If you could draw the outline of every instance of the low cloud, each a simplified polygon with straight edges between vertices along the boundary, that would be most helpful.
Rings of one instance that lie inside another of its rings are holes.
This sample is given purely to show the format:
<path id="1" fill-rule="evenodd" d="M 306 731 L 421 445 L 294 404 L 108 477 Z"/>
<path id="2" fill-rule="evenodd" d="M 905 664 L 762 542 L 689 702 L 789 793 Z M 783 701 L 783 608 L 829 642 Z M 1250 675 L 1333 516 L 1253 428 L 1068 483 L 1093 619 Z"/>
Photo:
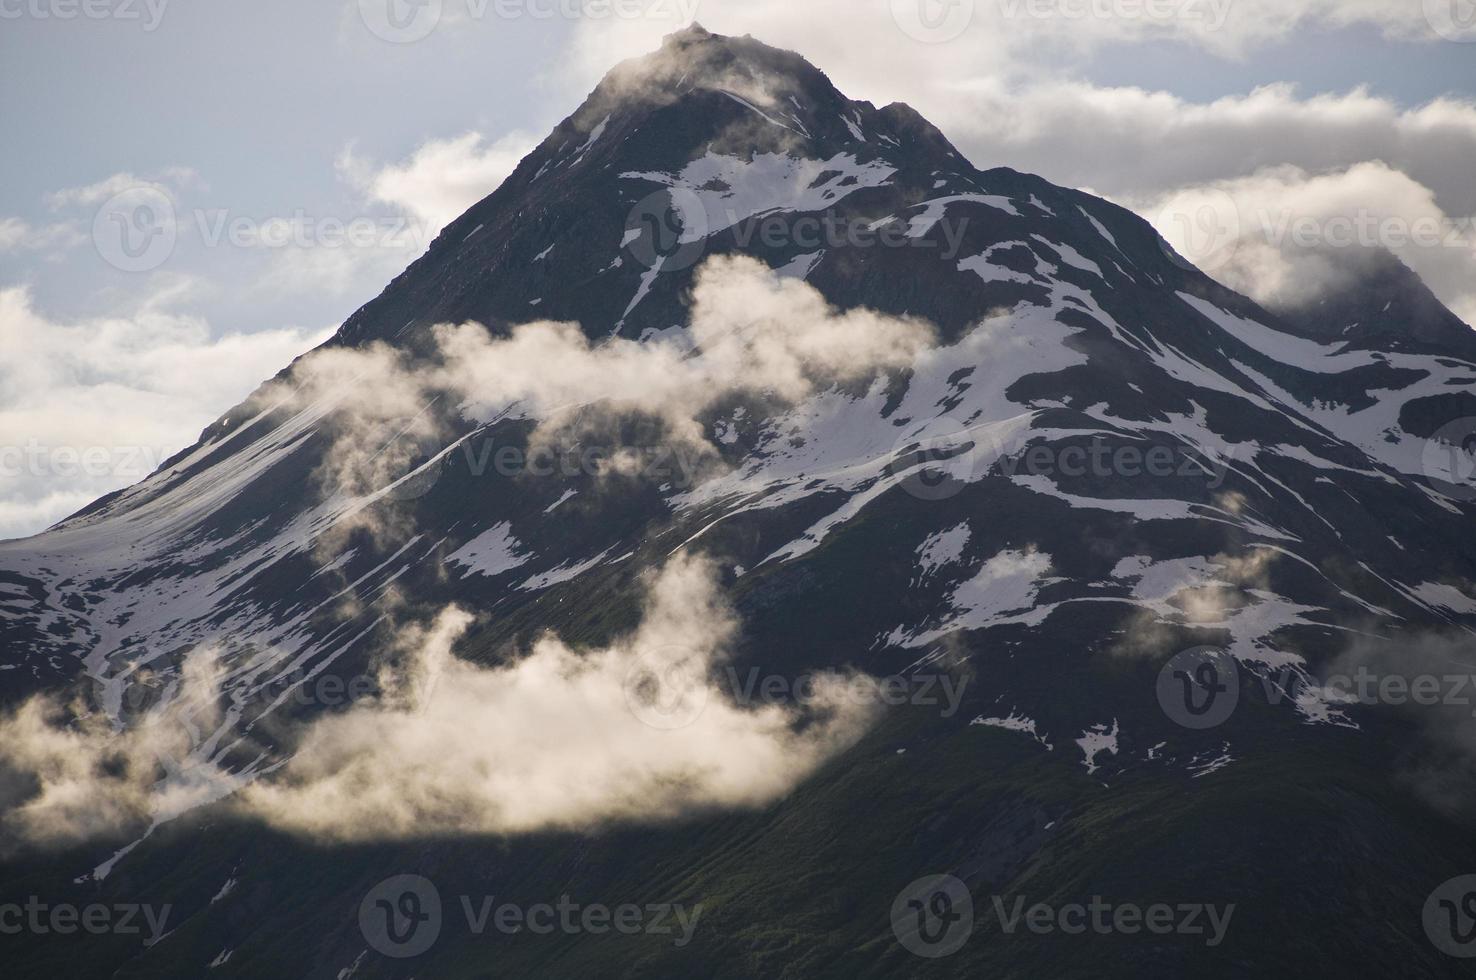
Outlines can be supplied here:
<path id="1" fill-rule="evenodd" d="M 1340 655 L 1319 672 L 1324 694 L 1333 694 L 1333 700 L 1354 701 L 1380 711 L 1401 716 L 1416 728 L 1425 742 L 1418 751 L 1400 753 L 1398 776 L 1428 803 L 1446 813 L 1469 820 L 1476 819 L 1476 640 L 1469 633 L 1427 631 L 1386 636 L 1360 635 Z"/>
<path id="2" fill-rule="evenodd" d="M 89 241 L 76 222 L 64 221 L 35 226 L 17 217 L 0 218 L 0 252 L 12 252 L 25 251 L 43 253 L 49 258 L 59 258 L 68 250 Z"/>
<path id="3" fill-rule="evenodd" d="M 203 428 L 296 355 L 327 338 L 328 332 L 289 328 L 215 337 L 205 320 L 177 312 L 174 307 L 190 286 L 179 281 L 156 292 L 130 312 L 61 322 L 36 309 L 28 287 L 0 288 L 0 346 L 8 355 L 0 362 L 0 538 L 36 533 L 100 495 L 137 482 L 170 455 L 191 444 Z"/>
<path id="4" fill-rule="evenodd" d="M 517 402 L 542 419 L 564 406 L 608 400 L 667 420 L 675 427 L 687 426 L 701 409 L 736 391 L 763 391 L 787 401 L 799 400 L 819 386 L 865 377 L 880 368 L 902 366 L 933 339 L 931 328 L 921 321 L 887 316 L 865 309 L 835 310 L 816 289 L 797 279 L 777 275 L 756 259 L 739 256 L 709 258 L 697 272 L 686 338 L 640 342 L 616 337 L 593 345 L 575 324 L 536 323 L 517 328 L 507 340 L 492 340 L 477 327 L 441 328 L 438 338 L 447 359 L 447 382 L 468 398 L 473 411 L 487 413 Z"/>
<path id="5" fill-rule="evenodd" d="M 1179 189 L 1172 194 L 1138 203 L 1136 208 L 1151 217 L 1171 245 L 1227 285 L 1275 309 L 1303 307 L 1340 290 L 1352 288 L 1375 250 L 1386 249 L 1415 271 L 1443 302 L 1469 323 L 1476 323 L 1476 223 L 1471 215 L 1449 215 L 1436 202 L 1434 191 L 1384 163 L 1372 162 L 1317 175 L 1294 166 L 1270 167 L 1251 176 Z"/>
<path id="6" fill-rule="evenodd" d="M 49 696 L 37 696 L 0 721 L 0 838 L 41 847 L 58 847 L 169 819 L 187 810 L 223 797 L 236 787 L 235 778 L 204 759 L 212 744 L 208 737 L 220 724 L 219 689 L 221 666 L 215 649 L 195 650 L 184 662 L 167 706 L 150 710 L 125 731 L 115 731 L 104 717 L 87 711 L 80 703 L 64 704 Z"/>
<path id="7" fill-rule="evenodd" d="M 499 186 L 538 141 L 530 134 L 515 132 L 490 141 L 480 133 L 469 132 L 453 138 L 428 140 L 403 162 L 378 165 L 355 155 L 352 145 L 344 150 L 338 161 L 339 171 L 372 201 L 389 205 L 417 218 L 427 231 L 427 242 L 445 226 Z"/>
<path id="8" fill-rule="evenodd" d="M 1455 214 L 1476 212 L 1476 192 L 1460 162 L 1476 151 L 1476 104 L 1450 97 L 1409 108 L 1365 90 L 1303 97 L 1292 83 L 1277 83 L 1207 102 L 1195 102 L 1166 92 L 1127 87 L 1100 87 L 1082 82 L 1035 82 L 1016 84 L 987 77 L 963 93 L 934 120 L 983 166 L 1003 164 L 1131 202 L 1185 187 L 1246 177 L 1285 164 L 1316 174 L 1338 171 L 1377 160 L 1431 190 L 1442 207 Z"/>
<path id="9" fill-rule="evenodd" d="M 1253 548 L 1237 554 L 1221 553 L 1211 557 L 1178 559 L 1156 563 L 1141 555 L 1123 560 L 1114 571 L 1115 576 L 1134 585 L 1133 596 L 1140 608 L 1129 615 L 1110 652 L 1122 656 L 1159 658 L 1183 648 L 1186 636 L 1198 632 L 1236 632 L 1235 619 L 1245 607 L 1264 600 L 1270 593 L 1270 573 L 1280 555 L 1269 548 Z M 1224 494 L 1216 503 L 1230 512 L 1238 512 L 1244 501 L 1238 494 Z"/>
<path id="10" fill-rule="evenodd" d="M 922 321 L 888 316 L 864 309 L 836 310 L 811 285 L 779 275 L 748 257 L 713 257 L 697 271 L 688 328 L 677 335 L 642 342 L 616 337 L 593 343 L 577 324 L 542 321 L 514 327 L 508 336 L 495 338 L 477 323 L 434 328 L 436 357 L 418 361 L 381 343 L 362 349 L 326 348 L 298 362 L 289 378 L 261 390 L 256 407 L 286 406 L 329 414 L 334 440 L 317 471 L 324 493 L 365 495 L 402 477 L 409 460 L 446 437 L 443 407 L 456 407 L 463 417 L 477 423 L 511 415 L 539 420 L 535 441 L 562 433 L 562 426 L 589 422 L 588 408 L 613 415 L 638 415 L 660 420 L 666 441 L 702 452 L 712 448 L 696 417 L 720 399 L 745 391 L 792 403 L 827 385 L 863 379 L 879 370 L 904 366 L 933 339 L 933 330 Z"/>
<path id="11" fill-rule="evenodd" d="M 200 183 L 199 175 L 191 167 L 171 166 L 158 173 L 143 177 L 127 172 L 116 173 L 91 184 L 57 190 L 46 195 L 46 202 L 54 210 L 72 207 L 90 207 L 95 206 L 121 193 L 143 189 L 152 190 L 172 199 L 176 196 L 175 188 Z"/>
<path id="12" fill-rule="evenodd" d="M 703 26 L 724 35 L 750 34 L 770 44 L 802 52 L 831 74 L 842 88 L 866 99 L 906 98 L 921 109 L 914 97 L 923 92 L 961 91 L 985 69 L 1011 75 L 1053 53 L 1075 58 L 1111 45 L 1164 41 L 1188 43 L 1219 57 L 1233 58 L 1299 30 L 1323 30 L 1368 25 L 1397 40 L 1438 42 L 1442 38 L 1419 4 L 1401 0 L 1182 0 L 1166 3 L 1101 0 L 1000 0 L 942 5 L 937 9 L 902 0 L 814 0 L 801 6 L 782 0 L 703 0 L 698 12 Z M 615 58 L 638 56 L 652 50 L 674 28 L 671 18 L 654 15 L 648 17 L 588 18 L 577 23 L 572 55 L 562 68 L 578 91 L 587 91 Z M 885 64 L 892 70 L 877 73 L 876 65 Z"/>
<path id="13" fill-rule="evenodd" d="M 736 705 L 719 679 L 739 626 L 717 584 L 715 567 L 703 558 L 678 555 L 648 581 L 643 617 L 635 630 L 597 649 L 578 649 L 550 632 L 507 666 L 485 667 L 456 658 L 451 649 L 473 624 L 473 616 L 455 607 L 444 609 L 429 626 L 403 628 L 379 675 L 380 697 L 284 734 L 295 746 L 287 764 L 264 764 L 265 754 L 238 741 L 231 716 L 221 712 L 223 665 L 214 649 L 194 650 L 159 703 L 125 731 L 115 732 L 101 717 L 43 695 L 0 720 L 0 824 L 7 839 L 34 847 L 59 846 L 151 827 L 234 793 L 233 811 L 292 833 L 329 841 L 589 828 L 613 822 L 665 821 L 712 809 L 761 806 L 778 798 L 865 733 L 881 699 L 856 697 L 860 677 L 820 674 L 803 704 Z"/>
<path id="14" fill-rule="evenodd" d="M 847 681 L 836 674 L 820 679 L 808 724 L 784 706 L 739 707 L 724 698 L 713 671 L 725 658 L 737 625 L 716 586 L 712 566 L 699 559 L 678 557 L 651 584 L 644 617 L 636 631 L 604 648 L 579 651 L 551 633 L 538 641 L 528 656 L 504 668 L 486 668 L 450 657 L 450 647 L 472 621 L 458 609 L 444 611 L 406 668 L 416 679 L 398 703 L 361 708 L 319 721 L 307 732 L 281 778 L 256 783 L 243 794 L 243 806 L 275 827 L 317 838 L 351 840 L 473 833 L 515 833 L 557 828 L 582 829 L 609 822 L 667 820 L 706 809 L 759 806 L 787 793 L 816 767 L 864 734 L 872 709 L 845 695 Z"/>

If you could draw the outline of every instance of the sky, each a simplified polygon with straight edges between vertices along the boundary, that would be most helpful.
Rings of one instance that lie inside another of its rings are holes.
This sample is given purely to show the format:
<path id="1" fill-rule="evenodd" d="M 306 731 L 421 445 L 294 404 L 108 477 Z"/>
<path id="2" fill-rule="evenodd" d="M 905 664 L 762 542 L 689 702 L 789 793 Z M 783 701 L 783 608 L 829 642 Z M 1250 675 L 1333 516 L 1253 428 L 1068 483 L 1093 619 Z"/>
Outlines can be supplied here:
<path id="1" fill-rule="evenodd" d="M 320 342 L 421 252 L 443 225 L 493 189 L 615 62 L 656 48 L 661 36 L 696 20 L 715 33 L 747 34 L 806 55 L 851 98 L 908 102 L 937 124 L 978 167 L 1011 166 L 1102 195 L 1139 211 L 1205 270 L 1271 306 L 1303 303 L 1333 282 L 1307 254 L 1344 236 L 1394 250 L 1467 322 L 1476 322 L 1476 179 L 1476 0 L 310 0 L 254 0 L 250 4 L 172 0 L 0 0 L 0 121 L 7 138 L 0 208 L 0 538 L 34 534 L 104 493 L 138 480 L 294 357 Z M 119 205 L 144 225 L 118 227 Z"/>

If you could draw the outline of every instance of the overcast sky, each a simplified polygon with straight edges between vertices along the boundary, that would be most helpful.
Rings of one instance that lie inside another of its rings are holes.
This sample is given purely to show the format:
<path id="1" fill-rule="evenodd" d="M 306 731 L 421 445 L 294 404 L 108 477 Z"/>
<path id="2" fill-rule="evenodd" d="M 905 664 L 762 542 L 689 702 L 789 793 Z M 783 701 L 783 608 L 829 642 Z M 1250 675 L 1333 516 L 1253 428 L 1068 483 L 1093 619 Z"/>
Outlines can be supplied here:
<path id="1" fill-rule="evenodd" d="M 1381 237 L 1469 322 L 1476 321 L 1476 261 L 1470 225 L 1476 210 L 1476 0 L 675 0 L 299 0 L 210 3 L 163 0 L 0 0 L 0 109 L 7 134 L 0 214 L 0 538 L 36 532 L 106 491 L 134 481 L 297 354 L 320 341 L 421 251 L 443 224 L 490 191 L 615 61 L 646 51 L 694 17 L 713 32 L 752 35 L 809 56 L 852 98 L 909 102 L 940 126 L 978 166 L 1011 165 L 1136 207 L 1215 274 L 1275 305 L 1317 286 L 1275 230 L 1298 218 L 1326 237 L 1376 220 Z M 176 220 L 133 252 L 107 220 L 117 195 Z M 1173 219 L 1209 208 L 1247 244 L 1228 252 Z"/>

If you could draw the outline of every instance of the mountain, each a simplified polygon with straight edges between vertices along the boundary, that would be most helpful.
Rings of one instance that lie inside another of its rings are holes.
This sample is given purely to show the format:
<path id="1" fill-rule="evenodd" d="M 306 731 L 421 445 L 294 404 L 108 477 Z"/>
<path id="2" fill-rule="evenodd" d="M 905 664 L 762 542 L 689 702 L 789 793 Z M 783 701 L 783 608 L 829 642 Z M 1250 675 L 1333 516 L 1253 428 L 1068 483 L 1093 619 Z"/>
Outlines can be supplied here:
<path id="1" fill-rule="evenodd" d="M 1471 359 L 1473 330 L 1444 306 L 1416 274 L 1385 248 L 1376 248 L 1349 255 L 1346 251 L 1330 256 L 1332 267 L 1350 269 L 1350 281 L 1339 289 L 1312 302 L 1279 311 L 1287 322 L 1318 339 L 1339 341 L 1371 349 L 1448 353 Z"/>
<path id="2" fill-rule="evenodd" d="M 1470 827 L 1471 724 L 1449 684 L 1476 621 L 1470 443 L 1476 351 L 1424 288 L 1392 269 L 1303 316 L 1275 315 L 1196 271 L 1132 212 L 1028 174 L 975 167 L 912 108 L 850 101 L 799 55 L 692 27 L 612 72 L 516 169 L 338 332 L 146 479 L 31 539 L 0 543 L 0 696 L 13 705 L 49 692 L 62 722 L 156 756 L 163 779 L 93 834 L 5 849 L 0 901 L 170 904 L 168 934 L 146 948 L 131 934 L 6 936 L 13 976 L 900 976 L 1459 975 L 1461 964 L 1432 941 L 1426 901 L 1446 879 L 1476 870 Z M 450 606 L 468 614 L 437 697 L 483 698 L 529 758 L 563 744 L 587 746 L 532 773 L 615 814 L 587 822 L 553 819 L 542 781 L 468 830 L 464 802 L 497 774 L 472 766 L 442 798 L 410 799 L 389 769 L 355 783 L 294 826 L 234 802 L 302 775 L 289 760 L 333 744 L 320 784 L 359 769 L 385 733 L 423 769 L 485 750 L 475 710 L 448 732 L 430 717 L 373 708 L 406 673 L 406 636 L 428 647 Z M 522 719 L 523 695 L 586 689 L 632 634 L 705 650 L 712 633 L 726 639 L 705 718 L 733 724 L 716 751 L 639 683 L 627 692 L 633 713 L 671 728 L 659 758 L 628 761 L 615 737 L 575 732 L 594 701 Z M 460 895 L 510 901 L 702 906 L 688 943 L 653 930 L 478 933 L 461 920 Z M 1236 906 L 1213 944 L 1204 927 L 1041 932 L 1006 916 L 1017 898 L 1059 906 L 1113 903 Z M 45 768 L 0 750 L 0 804 L 19 808 L 52 786 L 58 814 L 93 816 L 82 787 L 129 785 L 134 762 L 82 755 L 82 735 Z M 429 908 L 377 888 L 404 873 L 436 883 L 438 941 L 413 955 L 371 931 L 380 895 L 393 933 Z M 1352 695 L 1333 678 L 1435 677 L 1441 703 Z M 970 903 L 972 933 L 948 952 L 905 932 L 911 908 L 946 926 Z M 699 554 L 712 565 L 720 601 L 661 572 Z M 907 905 L 914 882 L 941 873 L 963 882 L 964 894 Z M 839 678 L 869 690 L 864 727 L 848 732 Z M 33 714 L 24 729 L 46 746 L 64 738 Z M 777 680 L 775 702 L 753 703 L 753 677 Z M 162 739 L 159 718 L 185 719 L 183 744 Z M 631 782 L 612 794 L 589 757 Z M 581 669 L 549 639 L 589 653 Z M 532 683 L 524 663 L 561 664 Z"/>

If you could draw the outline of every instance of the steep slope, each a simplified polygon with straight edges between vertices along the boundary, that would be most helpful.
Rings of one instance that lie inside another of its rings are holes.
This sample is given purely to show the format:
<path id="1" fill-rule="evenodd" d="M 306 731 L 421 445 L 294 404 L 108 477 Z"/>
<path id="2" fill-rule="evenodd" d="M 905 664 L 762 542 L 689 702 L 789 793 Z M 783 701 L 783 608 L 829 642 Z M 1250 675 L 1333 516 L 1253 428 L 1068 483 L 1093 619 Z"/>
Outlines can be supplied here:
<path id="1" fill-rule="evenodd" d="M 180 698 L 190 651 L 221 650 L 223 713 L 194 737 L 161 789 L 181 786 L 197 764 L 229 774 L 186 808 L 158 808 L 151 825 L 41 861 L 16 859 L 0 898 L 37 885 L 112 896 L 164 891 L 183 916 L 170 938 L 142 953 L 116 942 L 77 974 L 193 976 L 229 948 L 212 976 L 306 969 L 310 974 L 486 976 L 493 958 L 513 975 L 811 975 L 981 970 L 1060 976 L 1173 972 L 1231 975 L 1283 965 L 1447 968 L 1419 935 L 1424 894 L 1476 858 L 1461 829 L 1392 775 L 1436 766 L 1406 720 L 1322 686 L 1358 636 L 1414 639 L 1476 627 L 1470 462 L 1463 445 L 1476 364 L 1455 350 L 1391 341 L 1403 295 L 1364 290 L 1318 324 L 1391 304 L 1378 331 L 1336 337 L 1274 316 L 1187 266 L 1138 217 L 1101 200 L 1005 169 L 978 171 L 911 108 L 850 102 L 798 55 L 693 28 L 612 73 L 493 193 L 448 227 L 422 258 L 344 324 L 329 349 L 396 360 L 398 376 L 447 365 L 443 323 L 479 322 L 503 340 L 529 320 L 575 321 L 588 343 L 689 352 L 712 259 L 749 255 L 768 269 L 741 292 L 713 291 L 714 318 L 741 324 L 749 297 L 811 297 L 936 329 L 928 348 L 790 398 L 736 384 L 696 404 L 697 451 L 659 414 L 610 412 L 598 388 L 557 408 L 589 423 L 555 432 L 557 461 L 590 449 L 635 455 L 636 468 L 533 467 L 550 415 L 532 394 L 493 399 L 479 381 L 384 414 L 372 435 L 389 443 L 414 431 L 402 465 L 376 481 L 324 479 L 343 444 L 340 402 L 390 398 L 361 374 L 338 379 L 334 397 L 293 400 L 274 387 L 223 418 L 156 474 L 36 538 L 0 544 L 0 623 L 6 700 L 74 682 L 118 731 Z M 469 662 L 506 664 L 540 631 L 602 644 L 637 619 L 642 575 L 684 551 L 713 555 L 743 627 L 732 668 L 791 680 L 820 669 L 968 680 L 951 712 L 909 700 L 784 801 L 751 812 L 707 814 L 681 826 L 320 850 L 212 809 L 220 796 L 271 773 L 294 746 L 288 720 L 324 710 L 287 696 L 323 676 L 371 676 L 404 627 L 453 602 L 483 615 L 457 650 Z M 463 934 L 406 963 L 369 954 L 348 913 L 375 880 L 414 867 L 456 890 L 517 895 L 685 896 L 715 909 L 696 949 L 582 936 L 551 948 L 521 936 L 492 954 Z M 975 887 L 982 932 L 988 894 L 1241 902 L 1240 928 L 1218 952 L 1182 935 L 1135 944 L 978 936 L 953 959 L 914 960 L 892 940 L 887 911 L 909 879 L 948 870 Z M 1222 724 L 1195 728 L 1158 699 L 1160 670 L 1171 655 L 1203 643 L 1228 650 L 1241 705 Z M 1335 955 L 1302 940 L 1331 906 L 1344 926 Z M 71 962 L 59 945 L 36 939 L 25 963 Z M 209 901 L 226 877 L 243 883 L 235 900 Z M 752 317 L 790 323 L 756 302 Z"/>

